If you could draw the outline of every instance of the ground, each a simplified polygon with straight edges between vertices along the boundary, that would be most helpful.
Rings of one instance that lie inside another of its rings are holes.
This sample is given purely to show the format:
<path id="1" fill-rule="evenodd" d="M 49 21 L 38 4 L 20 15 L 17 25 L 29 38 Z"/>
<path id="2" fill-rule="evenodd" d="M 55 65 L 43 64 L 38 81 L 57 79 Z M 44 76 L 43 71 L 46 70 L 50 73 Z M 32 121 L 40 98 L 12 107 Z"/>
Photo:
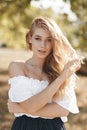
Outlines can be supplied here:
<path id="1" fill-rule="evenodd" d="M 11 125 L 14 118 L 13 114 L 10 114 L 7 109 L 8 92 L 10 86 L 8 84 L 8 77 L 9 79 L 8 72 L 8 66 L 11 61 L 21 59 L 19 60 L 24 60 L 28 59 L 31 55 L 31 53 L 30 53 L 26 50 L 22 50 L 6 49 L 0 49 L 0 130 L 10 130 Z M 86 89 L 87 85 L 87 76 L 78 75 L 79 79 L 77 81 L 77 85 L 76 92 L 77 100 L 80 112 L 78 113 L 80 114 L 72 115 L 74 114 L 69 114 L 68 118 L 68 122 L 66 124 L 65 122 L 66 128 L 68 130 L 87 130 L 87 87 Z"/>

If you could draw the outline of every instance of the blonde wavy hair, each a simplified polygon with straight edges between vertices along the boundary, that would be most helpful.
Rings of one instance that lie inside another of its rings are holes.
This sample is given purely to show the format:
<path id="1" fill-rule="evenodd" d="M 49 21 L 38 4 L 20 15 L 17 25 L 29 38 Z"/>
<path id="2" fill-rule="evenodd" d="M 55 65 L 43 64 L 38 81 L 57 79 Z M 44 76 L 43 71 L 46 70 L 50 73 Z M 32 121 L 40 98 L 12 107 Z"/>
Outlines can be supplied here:
<path id="1" fill-rule="evenodd" d="M 44 71 L 48 76 L 50 81 L 50 83 L 56 79 L 61 73 L 61 72 L 63 69 L 65 64 L 71 59 L 73 59 L 77 57 L 76 51 L 74 50 L 67 39 L 63 34 L 61 30 L 54 20 L 50 18 L 41 16 L 40 17 L 36 17 L 33 21 L 29 30 L 26 35 L 26 42 L 27 42 L 30 49 L 32 50 L 31 42 L 30 44 L 29 41 L 29 37 L 33 35 L 35 29 L 37 28 L 41 28 L 47 31 L 49 31 L 49 32 L 52 37 L 53 41 L 53 49 L 51 53 L 50 53 L 46 59 L 43 69 Z M 66 89 L 69 83 L 71 78 L 68 79 L 64 82 L 63 83 L 53 97 L 53 99 L 54 101 L 58 99 L 61 95 L 64 95 Z"/>

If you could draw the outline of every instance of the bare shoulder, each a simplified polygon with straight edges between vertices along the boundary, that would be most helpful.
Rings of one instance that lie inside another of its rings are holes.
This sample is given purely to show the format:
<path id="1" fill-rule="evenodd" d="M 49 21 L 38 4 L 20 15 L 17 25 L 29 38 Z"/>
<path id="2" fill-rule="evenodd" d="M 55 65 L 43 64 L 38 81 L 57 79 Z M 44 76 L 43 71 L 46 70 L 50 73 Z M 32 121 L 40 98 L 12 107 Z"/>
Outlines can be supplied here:
<path id="1" fill-rule="evenodd" d="M 14 61 L 10 63 L 8 67 L 9 75 L 11 77 L 17 76 L 20 75 L 24 75 L 24 66 L 25 62 L 23 61 Z"/>

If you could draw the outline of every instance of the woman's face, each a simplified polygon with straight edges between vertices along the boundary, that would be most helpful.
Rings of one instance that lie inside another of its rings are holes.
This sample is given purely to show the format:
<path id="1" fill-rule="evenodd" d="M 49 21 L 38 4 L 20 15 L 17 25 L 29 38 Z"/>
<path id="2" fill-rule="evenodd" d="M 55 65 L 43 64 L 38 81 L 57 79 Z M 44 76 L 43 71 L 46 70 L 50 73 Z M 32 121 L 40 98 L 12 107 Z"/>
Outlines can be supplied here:
<path id="1" fill-rule="evenodd" d="M 51 36 L 48 31 L 45 30 L 41 28 L 36 28 L 34 31 L 34 32 L 31 38 L 30 37 L 30 41 L 32 45 L 32 50 L 34 55 L 39 57 L 40 58 L 45 58 L 49 55 L 52 50 L 53 46 L 53 41 Z"/>

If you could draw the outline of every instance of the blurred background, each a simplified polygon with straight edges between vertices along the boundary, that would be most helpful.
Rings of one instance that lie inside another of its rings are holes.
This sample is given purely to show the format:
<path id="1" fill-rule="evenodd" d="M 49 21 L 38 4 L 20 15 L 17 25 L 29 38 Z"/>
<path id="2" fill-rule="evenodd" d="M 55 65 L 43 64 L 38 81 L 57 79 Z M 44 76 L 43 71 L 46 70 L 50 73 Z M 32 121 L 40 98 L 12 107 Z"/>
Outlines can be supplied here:
<path id="1" fill-rule="evenodd" d="M 80 112 L 80 113 L 75 115 L 71 114 L 68 116 L 69 120 L 67 123 L 65 123 L 67 130 L 87 130 L 87 87 L 87 36 L 87 0 L 20 0 L 0 0 L 0 130 L 10 130 L 14 117 L 13 114 L 10 114 L 7 109 L 7 103 L 9 86 L 8 83 L 9 76 L 8 75 L 8 66 L 11 61 L 16 60 L 26 60 L 30 57 L 32 53 L 27 50 L 27 48 L 25 38 L 26 33 L 30 26 L 33 19 L 34 18 L 41 15 L 43 16 L 47 16 L 54 19 L 58 24 L 62 30 L 65 35 L 66 35 L 72 46 L 76 49 L 77 53 L 84 56 L 85 57 L 84 62 L 84 63 L 81 68 L 77 73 L 79 79 L 77 81 L 77 85 L 76 92 L 78 104 Z"/>

